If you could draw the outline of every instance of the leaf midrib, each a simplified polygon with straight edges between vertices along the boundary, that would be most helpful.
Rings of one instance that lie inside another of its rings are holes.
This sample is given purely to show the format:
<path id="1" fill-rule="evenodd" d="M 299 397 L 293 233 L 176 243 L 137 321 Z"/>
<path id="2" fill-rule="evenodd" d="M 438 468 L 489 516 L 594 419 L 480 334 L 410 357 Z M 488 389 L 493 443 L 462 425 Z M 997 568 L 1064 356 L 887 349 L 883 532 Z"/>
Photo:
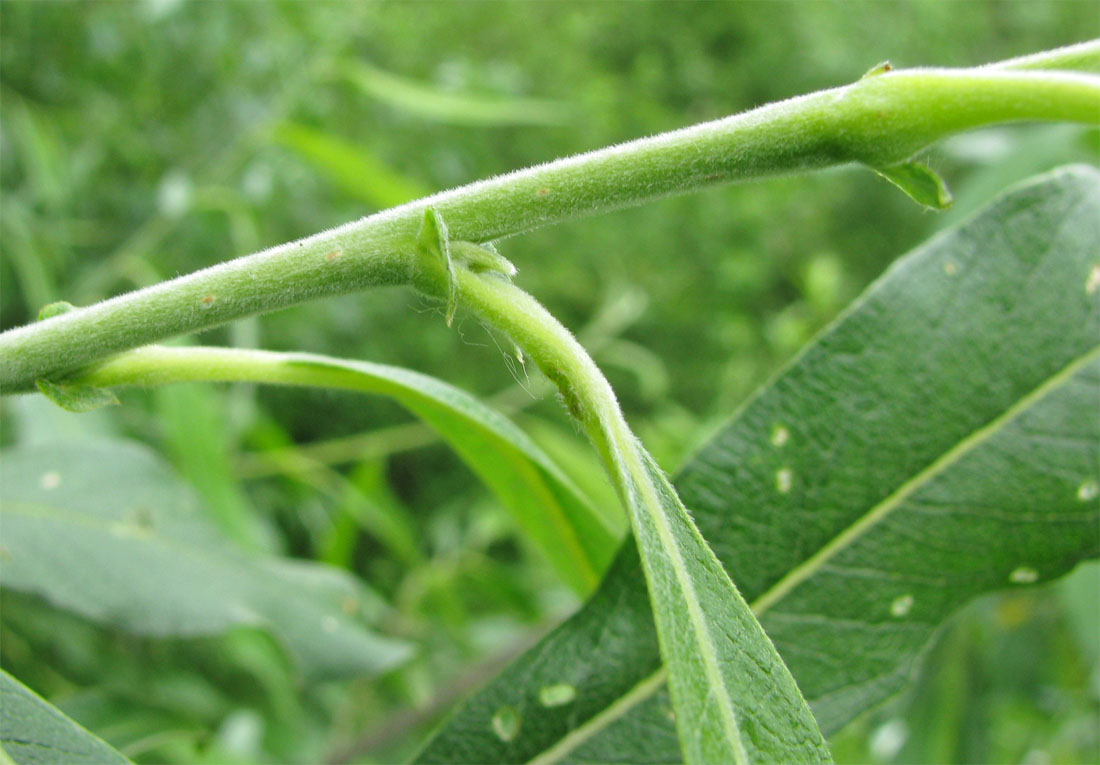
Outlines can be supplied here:
<path id="1" fill-rule="evenodd" d="M 780 579 L 749 605 L 758 618 L 796 587 L 822 568 L 827 562 L 900 505 L 920 488 L 942 473 L 1067 381 L 1090 362 L 1100 358 L 1100 345 L 1096 345 L 1072 361 L 985 425 L 981 426 L 892 492 L 808 559 Z M 667 679 L 667 669 L 662 667 L 636 684 L 630 691 L 584 724 L 573 729 L 557 743 L 528 762 L 543 765 L 556 762 L 612 723 L 625 716 L 630 710 L 656 693 Z"/>
<path id="2" fill-rule="evenodd" d="M 681 591 L 684 596 L 696 643 L 701 651 L 705 672 L 711 691 L 721 689 L 717 696 L 722 715 L 724 731 L 737 764 L 748 763 L 748 757 L 742 741 L 740 730 L 718 662 L 718 652 L 707 624 L 707 620 L 677 540 L 655 491 L 651 480 L 633 482 L 640 491 L 642 502 L 658 532 L 664 550 L 671 560 Z M 626 458 L 631 464 L 631 470 L 651 478 L 655 475 L 649 470 L 636 445 L 629 441 L 630 447 Z M 674 510 L 679 510 L 686 515 L 686 511 L 678 501 Z M 707 549 L 705 540 L 699 534 L 696 540 Z M 687 533 L 691 534 L 689 522 Z"/>

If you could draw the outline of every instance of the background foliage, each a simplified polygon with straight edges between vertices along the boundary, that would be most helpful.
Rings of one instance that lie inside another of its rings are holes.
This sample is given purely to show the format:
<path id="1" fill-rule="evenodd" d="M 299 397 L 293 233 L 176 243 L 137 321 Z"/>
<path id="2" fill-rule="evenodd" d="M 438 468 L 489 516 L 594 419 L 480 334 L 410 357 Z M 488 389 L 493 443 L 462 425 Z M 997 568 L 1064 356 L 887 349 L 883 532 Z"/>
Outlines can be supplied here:
<path id="1" fill-rule="evenodd" d="M 20 2 L 0 4 L 0 325 L 29 322 L 42 304 L 63 298 L 78 305 L 316 231 L 440 188 L 852 80 L 883 58 L 900 65 L 970 65 L 1098 36 L 1094 2 L 1029 3 L 391 4 L 387 3 L 187 4 L 162 2 L 75 5 Z M 357 575 L 382 603 L 377 620 L 387 634 L 415 643 L 416 659 L 379 677 L 329 682 L 307 677 L 278 641 L 257 628 L 192 639 L 148 638 L 101 627 L 22 594 L 3 593 L 0 656 L 4 668 L 137 761 L 203 762 L 315 761 L 326 758 L 390 761 L 407 755 L 446 708 L 576 607 L 578 600 L 463 464 L 390 401 L 335 393 L 246 387 L 179 386 L 124 395 L 124 407 L 73 417 L 29 397 L 3 402 L 0 438 L 6 446 L 69 433 L 133 438 L 151 445 L 199 495 L 210 525 L 236 544 L 273 555 L 327 562 Z M 723 418 L 897 255 L 980 204 L 1011 181 L 1064 161 L 1097 161 L 1097 132 L 1049 125 L 990 130 L 949 141 L 929 159 L 954 184 L 956 208 L 942 216 L 925 213 L 868 172 L 843 171 L 710 191 L 537 233 L 503 244 L 524 285 L 579 334 L 618 390 L 628 417 L 665 469 L 672 471 Z M 1100 760 L 1097 569 L 1090 565 L 1056 586 L 983 599 L 950 623 L 910 693 L 856 721 L 832 740 L 837 760 L 1086 762 Z M 448 333 L 436 311 L 406 290 L 390 290 L 324 301 L 210 332 L 205 342 L 317 352 L 405 366 L 439 376 L 508 410 L 592 495 L 610 491 L 579 436 L 538 384 L 487 331 L 468 319 Z"/>

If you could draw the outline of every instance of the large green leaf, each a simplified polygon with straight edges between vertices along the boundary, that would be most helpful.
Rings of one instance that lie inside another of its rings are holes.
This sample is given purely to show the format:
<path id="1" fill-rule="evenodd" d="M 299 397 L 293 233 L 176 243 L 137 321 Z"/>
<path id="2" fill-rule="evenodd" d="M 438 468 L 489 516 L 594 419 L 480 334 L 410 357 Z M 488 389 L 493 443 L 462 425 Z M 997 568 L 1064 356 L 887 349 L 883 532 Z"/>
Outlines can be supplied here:
<path id="1" fill-rule="evenodd" d="M 381 672 L 398 664 L 411 654 L 407 644 L 373 634 L 356 615 L 371 604 L 369 593 L 343 572 L 323 566 L 248 555 L 227 542 L 201 511 L 189 489 L 147 448 L 125 441 L 91 440 L 16 447 L 5 451 L 0 462 L 0 516 L 3 532 L 0 554 L 0 585 L 41 596 L 59 607 L 138 634 L 184 636 L 217 634 L 237 625 L 270 628 L 295 655 L 308 675 L 319 678 Z"/>
<path id="2" fill-rule="evenodd" d="M 1100 550 L 1100 425 L 1095 414 L 1100 387 L 1100 181 L 1092 168 L 1069 168 L 1018 187 L 962 227 L 943 233 L 900 261 L 698 453 L 675 483 L 700 529 L 756 611 L 827 733 L 902 687 L 938 625 L 962 604 L 982 593 L 1049 581 Z M 601 587 L 583 609 L 458 709 L 421 755 L 424 762 L 606 761 L 667 763 L 680 755 L 636 548 L 628 542 Z M 531 720 L 518 736 L 502 741 L 491 721 L 505 707 Z M 563 684 L 575 689 L 569 704 L 546 706 L 539 691 Z"/>
<path id="3" fill-rule="evenodd" d="M 77 724 L 10 675 L 0 669 L 0 755 L 6 753 L 10 760 L 23 765 L 124 765 L 128 760 L 100 739 Z"/>

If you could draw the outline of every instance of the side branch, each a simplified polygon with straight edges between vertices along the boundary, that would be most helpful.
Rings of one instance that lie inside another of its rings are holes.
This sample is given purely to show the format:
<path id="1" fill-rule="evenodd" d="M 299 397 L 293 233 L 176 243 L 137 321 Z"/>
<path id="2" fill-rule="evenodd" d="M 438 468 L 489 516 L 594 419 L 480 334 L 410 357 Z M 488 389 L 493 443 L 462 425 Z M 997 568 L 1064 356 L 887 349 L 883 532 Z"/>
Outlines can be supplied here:
<path id="1" fill-rule="evenodd" d="M 857 162 L 880 168 L 901 162 L 934 141 L 960 130 L 1019 119 L 1100 123 L 1100 76 L 1061 71 L 1020 71 L 987 67 L 962 70 L 904 70 L 872 75 L 853 84 L 784 101 L 727 118 L 552 162 L 449 191 L 355 221 L 344 226 L 0 334 L 0 388 L 5 394 L 32 390 L 36 379 L 57 379 L 100 358 L 169 337 L 207 329 L 242 317 L 287 307 L 310 299 L 411 281 L 418 229 L 429 206 L 448 221 L 451 239 L 482 243 L 560 222 L 717 184 Z"/>

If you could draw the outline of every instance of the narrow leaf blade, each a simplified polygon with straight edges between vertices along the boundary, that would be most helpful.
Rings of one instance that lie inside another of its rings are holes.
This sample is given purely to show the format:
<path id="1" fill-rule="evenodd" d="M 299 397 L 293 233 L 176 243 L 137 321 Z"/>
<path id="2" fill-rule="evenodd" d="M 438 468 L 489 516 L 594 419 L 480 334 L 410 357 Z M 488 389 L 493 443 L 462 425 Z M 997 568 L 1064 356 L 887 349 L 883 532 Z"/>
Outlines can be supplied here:
<path id="1" fill-rule="evenodd" d="M 502 95 L 492 95 L 446 91 L 362 63 L 347 67 L 347 76 L 365 95 L 407 113 L 435 122 L 483 127 L 492 127 L 512 125 L 558 125 L 570 120 L 570 110 L 566 104 L 548 100 Z"/>
<path id="2" fill-rule="evenodd" d="M 681 748 L 686 762 L 702 765 L 717 762 L 826 762 L 832 760 L 814 718 L 778 653 L 720 563 L 701 537 L 676 493 L 654 461 L 639 445 L 641 469 L 649 481 L 634 481 L 631 473 L 623 475 L 635 530 L 671 689 Z"/>
<path id="3" fill-rule="evenodd" d="M 549 457 L 509 420 L 461 390 L 432 377 L 387 365 L 346 361 L 308 354 L 281 354 L 287 364 L 309 366 L 330 371 L 332 385 L 365 392 L 373 392 L 391 396 L 439 433 L 510 511 L 523 530 L 555 566 L 559 574 L 578 592 L 587 593 L 594 589 L 614 554 L 616 539 L 599 513 Z"/>
<path id="4" fill-rule="evenodd" d="M 0 669 L 0 746 L 12 761 L 21 765 L 57 764 L 74 765 L 124 765 L 130 761 L 103 741 L 79 725 L 6 672 Z"/>
<path id="5" fill-rule="evenodd" d="M 345 193 L 378 209 L 384 209 L 425 196 L 429 190 L 390 167 L 365 146 L 352 143 L 319 130 L 298 123 L 284 123 L 275 130 L 275 138 L 283 145 L 299 154 Z"/>

